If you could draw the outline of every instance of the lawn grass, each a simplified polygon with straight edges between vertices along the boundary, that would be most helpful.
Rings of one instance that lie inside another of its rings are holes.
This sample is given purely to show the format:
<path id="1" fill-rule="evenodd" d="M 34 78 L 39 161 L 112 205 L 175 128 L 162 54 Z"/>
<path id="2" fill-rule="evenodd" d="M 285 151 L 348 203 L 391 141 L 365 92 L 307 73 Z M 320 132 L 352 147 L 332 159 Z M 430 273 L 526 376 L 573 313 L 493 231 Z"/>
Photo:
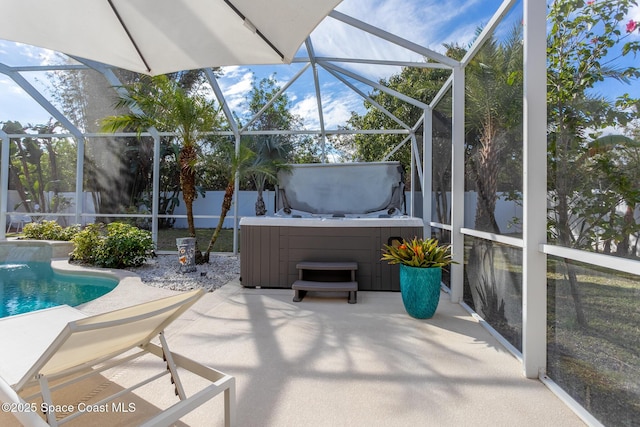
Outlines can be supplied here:
<path id="1" fill-rule="evenodd" d="M 177 251 L 176 242 L 177 238 L 189 237 L 188 229 L 181 229 L 167 228 L 167 229 L 158 229 L 157 251 Z M 222 229 L 213 248 L 212 252 L 233 252 L 233 229 Z M 196 229 L 196 236 L 198 247 L 201 251 L 205 251 L 213 234 L 214 230 L 213 228 L 210 229 Z"/>
<path id="2" fill-rule="evenodd" d="M 548 367 L 549 376 L 568 392 L 605 425 L 628 426 L 635 425 L 640 414 L 640 347 L 638 297 L 640 293 L 640 286 L 635 276 L 579 263 L 573 264 L 577 274 L 578 286 L 587 323 L 581 326 L 576 320 L 575 301 L 572 296 L 563 261 L 549 256 L 548 279 L 549 294 L 548 305 Z"/>

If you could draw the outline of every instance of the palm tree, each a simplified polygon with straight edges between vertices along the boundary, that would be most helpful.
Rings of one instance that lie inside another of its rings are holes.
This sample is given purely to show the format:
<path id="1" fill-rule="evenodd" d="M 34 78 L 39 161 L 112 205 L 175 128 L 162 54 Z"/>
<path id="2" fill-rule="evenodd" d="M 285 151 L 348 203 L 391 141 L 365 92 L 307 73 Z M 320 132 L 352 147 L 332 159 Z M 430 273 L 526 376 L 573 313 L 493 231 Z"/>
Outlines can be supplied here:
<path id="1" fill-rule="evenodd" d="M 467 106 L 466 115 L 469 125 L 472 154 L 468 156 L 467 163 L 474 179 L 477 192 L 477 201 L 475 217 L 475 229 L 498 234 L 501 232 L 495 217 L 495 210 L 498 197 L 499 184 L 504 181 L 506 171 L 518 171 L 517 162 L 510 160 L 518 157 L 518 143 L 521 133 L 520 125 L 522 92 L 521 76 L 522 62 L 521 28 L 516 24 L 505 40 L 499 43 L 493 36 L 486 41 L 483 47 L 466 69 L 466 86 Z M 467 286 L 476 311 L 499 327 L 500 332 L 517 345 L 520 339 L 516 331 L 512 329 L 505 315 L 504 287 L 512 286 L 517 283 L 517 277 L 507 269 L 501 272 L 496 266 L 496 254 L 505 259 L 510 260 L 510 253 L 501 246 L 481 239 L 474 239 L 469 254 L 465 286 Z M 507 176 L 509 190 L 516 191 L 521 189 L 521 175 Z M 509 168 L 500 167 L 506 164 L 513 165 Z M 517 293 L 519 289 L 515 288 L 509 292 Z"/>
<path id="2" fill-rule="evenodd" d="M 513 142 L 521 139 L 521 131 L 520 120 L 522 108 L 522 87 L 520 71 L 522 67 L 522 30 L 520 25 L 515 25 L 504 42 L 500 43 L 492 36 L 466 69 L 467 118 L 470 123 L 471 132 L 475 137 L 475 155 L 469 156 L 468 162 L 475 180 L 478 197 L 475 219 L 475 227 L 480 230 L 495 233 L 501 233 L 495 217 L 495 210 L 500 179 L 501 167 L 514 153 L 505 156 L 506 149 L 516 150 L 519 145 Z M 509 183 L 510 190 L 517 190 L 521 188 L 521 177 L 515 174 L 519 181 Z M 511 162 L 511 169 L 516 169 L 516 162 Z M 477 29 L 478 35 L 482 29 Z"/>
<path id="3" fill-rule="evenodd" d="M 290 155 L 290 144 L 276 136 L 269 135 L 253 141 L 255 145 L 252 148 L 256 155 L 254 161 L 254 172 L 250 175 L 258 194 L 255 206 L 256 216 L 261 216 L 266 214 L 266 206 L 263 197 L 263 192 L 267 183 L 275 183 L 273 177 L 275 177 L 278 169 L 284 168 L 287 159 Z"/>
<path id="4" fill-rule="evenodd" d="M 235 146 L 230 144 L 222 144 L 218 146 L 219 151 L 216 157 L 221 164 L 227 166 L 225 169 L 227 178 L 227 182 L 218 223 L 203 257 L 203 262 L 209 262 L 209 256 L 222 228 L 225 218 L 231 207 L 235 188 L 236 178 L 240 181 L 255 174 L 261 174 L 267 178 L 274 178 L 275 174 L 269 166 L 256 161 L 256 153 L 242 141 L 236 154 L 235 150 Z"/>
<path id="5" fill-rule="evenodd" d="M 222 120 L 219 110 L 213 101 L 197 91 L 188 92 L 176 82 L 166 76 L 144 77 L 140 82 L 125 86 L 126 92 L 119 96 L 116 108 L 128 107 L 131 113 L 107 117 L 102 120 L 103 131 L 114 132 L 126 129 L 132 129 L 140 133 L 154 127 L 157 131 L 177 132 L 176 137 L 180 146 L 179 160 L 180 174 L 180 184 L 187 215 L 189 235 L 196 238 L 193 214 L 193 202 L 197 195 L 196 188 L 196 165 L 198 158 L 198 142 L 203 138 L 203 134 L 210 132 L 220 127 Z M 196 245 L 196 260 L 200 253 Z"/>

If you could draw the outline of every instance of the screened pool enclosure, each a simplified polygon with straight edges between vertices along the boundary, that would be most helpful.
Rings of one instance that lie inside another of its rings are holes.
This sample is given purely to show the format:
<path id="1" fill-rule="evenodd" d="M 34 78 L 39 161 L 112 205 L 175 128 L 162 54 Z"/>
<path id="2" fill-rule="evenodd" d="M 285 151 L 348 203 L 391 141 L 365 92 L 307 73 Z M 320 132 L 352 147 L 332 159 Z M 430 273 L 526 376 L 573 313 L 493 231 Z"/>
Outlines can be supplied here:
<path id="1" fill-rule="evenodd" d="M 453 1 L 427 7 L 420 2 L 376 2 L 365 12 L 353 0 L 322 2 L 306 20 L 294 12 L 286 22 L 264 20 L 236 10 L 228 16 L 258 39 L 250 48 L 230 29 L 217 50 L 227 49 L 217 62 L 209 62 L 199 75 L 197 90 L 214 100 L 219 108 L 220 124 L 201 139 L 201 180 L 213 168 L 211 140 L 240 149 L 241 142 L 285 139 L 298 149 L 298 161 L 402 161 L 407 173 L 408 215 L 423 218 L 424 232 L 452 245 L 455 260 L 445 284 L 453 302 L 466 306 L 521 361 L 525 377 L 542 380 L 590 425 L 635 426 L 640 416 L 640 247 L 640 131 L 636 53 L 640 48 L 640 10 L 632 1 L 484 1 L 469 5 L 464 20 L 452 12 L 461 6 Z M 64 225 L 124 220 L 151 230 L 155 242 L 162 230 L 185 223 L 177 182 L 175 133 L 165 129 L 107 134 L 101 131 L 100 119 L 119 113 L 113 102 L 138 75 L 112 65 L 128 66 L 88 45 L 84 46 L 88 60 L 71 47 L 64 55 L 7 40 L 52 47 L 34 24 L 27 34 L 0 29 L 0 84 L 9 89 L 0 101 L 1 153 L 0 240 L 14 235 L 25 222 L 49 219 Z M 220 216 L 220 203 L 199 197 L 194 205 L 195 227 L 210 228 Z M 266 77 L 262 101 L 250 105 L 247 72 Z M 295 119 L 282 128 L 265 119 L 278 105 L 279 98 Z M 183 70 L 144 60 L 128 70 L 163 73 Z M 186 65 L 198 54 L 212 54 L 203 42 L 194 51 L 176 42 Z M 233 251 L 238 251 L 237 226 L 241 213 L 237 202 L 230 213 L 234 237 Z M 386 25 L 391 10 L 406 20 L 406 25 Z M 213 175 L 202 187 L 219 190 L 226 185 Z M 279 34 L 289 24 L 300 45 Z M 429 38 L 423 35 L 446 26 L 447 35 Z M 282 52 L 270 36 L 290 42 Z M 80 48 L 92 39 L 76 36 Z M 14 8 L 13 2 L 3 2 L 3 10 Z M 29 117 L 20 108 L 39 112 Z M 243 192 L 237 179 L 235 197 Z"/>

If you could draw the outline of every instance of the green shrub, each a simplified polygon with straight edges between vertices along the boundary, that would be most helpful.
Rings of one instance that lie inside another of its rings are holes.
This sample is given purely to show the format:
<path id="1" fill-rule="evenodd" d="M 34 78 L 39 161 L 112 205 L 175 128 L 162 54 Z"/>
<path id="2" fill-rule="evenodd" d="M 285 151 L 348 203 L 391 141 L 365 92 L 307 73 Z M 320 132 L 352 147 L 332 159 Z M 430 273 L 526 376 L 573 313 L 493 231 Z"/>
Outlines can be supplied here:
<path id="1" fill-rule="evenodd" d="M 136 228 L 128 224 L 114 222 L 105 226 L 104 224 L 90 224 L 73 238 L 75 248 L 71 255 L 73 259 L 106 268 L 122 268 L 141 265 L 153 254 L 154 246 L 150 232 Z"/>
<path id="2" fill-rule="evenodd" d="M 44 220 L 40 222 L 34 222 L 26 224 L 25 225 L 23 230 L 24 238 L 35 240 L 47 240 L 70 241 L 73 239 L 74 235 L 78 233 L 80 229 L 80 225 L 75 225 L 63 228 L 56 221 Z"/>
<path id="3" fill-rule="evenodd" d="M 72 241 L 75 235 L 79 233 L 81 229 L 81 228 L 80 224 L 74 224 L 63 228 L 62 233 L 60 236 L 60 240 L 67 241 Z"/>
<path id="4" fill-rule="evenodd" d="M 102 242 L 106 234 L 104 224 L 97 223 L 99 224 L 90 224 L 76 234 L 72 240 L 74 244 L 74 249 L 71 255 L 72 259 L 84 262 L 93 265 L 97 265 L 97 256 L 98 248 L 102 247 Z"/>

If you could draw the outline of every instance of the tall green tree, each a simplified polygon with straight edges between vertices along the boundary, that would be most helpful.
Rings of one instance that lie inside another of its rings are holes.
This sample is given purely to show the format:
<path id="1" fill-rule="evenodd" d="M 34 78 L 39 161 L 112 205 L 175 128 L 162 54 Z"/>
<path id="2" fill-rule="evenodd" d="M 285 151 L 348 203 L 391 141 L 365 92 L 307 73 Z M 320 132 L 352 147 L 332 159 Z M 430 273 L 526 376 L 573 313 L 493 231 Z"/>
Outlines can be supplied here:
<path id="1" fill-rule="evenodd" d="M 139 107 L 140 114 L 132 112 L 116 116 L 109 116 L 102 120 L 103 130 L 113 132 L 125 129 L 135 129 L 139 134 L 153 127 L 158 131 L 177 132 L 176 140 L 180 147 L 179 157 L 180 185 L 186 209 L 189 235 L 196 238 L 193 214 L 193 202 L 197 196 L 196 187 L 196 169 L 198 161 L 199 142 L 206 138 L 206 134 L 220 128 L 223 120 L 215 103 L 199 91 L 188 91 L 166 76 L 143 78 L 141 81 L 125 87 L 126 91 L 120 96 L 116 105 L 119 108 L 127 108 L 131 111 Z"/>
<path id="2" fill-rule="evenodd" d="M 48 136 L 41 137 L 33 134 L 52 135 L 60 125 L 52 120 L 48 123 L 23 127 L 19 122 L 10 121 L 2 124 L 2 129 L 9 134 L 24 134 L 23 138 L 13 138 L 11 142 L 11 158 L 9 164 L 9 188 L 16 190 L 21 200 L 20 204 L 28 212 L 36 212 L 53 213 L 62 211 L 70 205 L 70 200 L 62 195 L 62 192 L 73 191 L 75 171 L 76 147 L 66 138 L 56 138 Z"/>
<path id="3" fill-rule="evenodd" d="M 580 0 L 557 0 L 550 4 L 547 57 L 548 105 L 548 173 L 548 180 L 552 207 L 549 220 L 550 240 L 564 246 L 593 250 L 593 233 L 585 233 L 583 228 L 597 222 L 592 218 L 602 215 L 600 195 L 593 191 L 597 184 L 587 161 L 590 140 L 598 136 L 597 130 L 610 126 L 623 126 L 637 114 L 638 101 L 625 94 L 610 100 L 596 93 L 597 85 L 612 79 L 624 82 L 636 81 L 640 75 L 638 68 L 620 60 L 635 56 L 640 49 L 640 41 L 630 36 L 638 30 L 638 24 L 633 21 L 625 22 L 631 7 L 637 4 L 635 0 L 584 1 Z M 565 261 L 578 324 L 585 326 L 587 322 L 582 306 L 575 267 L 569 259 Z"/>

